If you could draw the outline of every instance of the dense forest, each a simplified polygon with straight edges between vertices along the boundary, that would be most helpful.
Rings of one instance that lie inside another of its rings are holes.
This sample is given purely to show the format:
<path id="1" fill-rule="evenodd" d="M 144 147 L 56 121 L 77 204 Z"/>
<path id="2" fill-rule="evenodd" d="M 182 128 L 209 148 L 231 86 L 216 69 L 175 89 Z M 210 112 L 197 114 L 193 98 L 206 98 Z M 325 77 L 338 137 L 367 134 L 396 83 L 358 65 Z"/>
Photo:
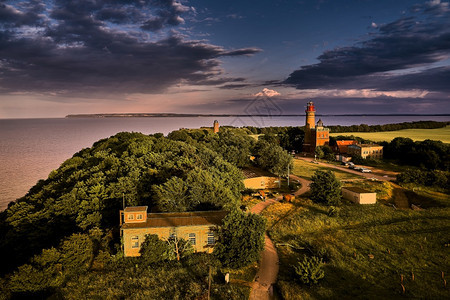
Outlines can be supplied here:
<path id="1" fill-rule="evenodd" d="M 119 133 L 109 138 L 101 140 L 75 154 L 57 169 L 51 172 L 46 180 L 41 180 L 23 197 L 9 204 L 7 209 L 0 214 L 0 226 L 1 284 L 0 294 L 20 296 L 61 295 L 66 298 L 75 292 L 77 286 L 74 281 L 78 276 L 85 288 L 97 292 L 112 285 L 122 276 L 129 276 L 128 270 L 133 269 L 136 274 L 146 274 L 148 280 L 165 281 L 164 274 L 147 274 L 136 269 L 138 265 L 147 265 L 148 261 L 122 258 L 118 233 L 119 211 L 124 206 L 147 205 L 152 212 L 177 211 L 216 210 L 222 209 L 231 211 L 239 207 L 243 187 L 241 167 L 256 165 L 279 175 L 284 175 L 292 159 L 280 146 L 270 144 L 266 141 L 257 141 L 241 129 L 223 129 L 220 134 L 213 134 L 211 130 L 176 130 L 166 137 L 161 134 Z M 203 292 L 201 276 L 189 273 L 186 268 L 195 260 L 208 265 L 213 258 L 201 255 L 178 263 L 160 262 L 152 267 L 168 273 L 181 283 L 178 287 L 168 286 L 160 289 L 161 293 L 180 297 Z M 135 292 L 126 284 L 123 291 L 103 293 L 105 297 L 116 296 L 133 297 Z M 106 273 L 111 282 L 103 282 L 105 286 L 93 279 L 100 275 L 94 272 Z M 233 295 L 240 295 L 242 291 L 232 289 Z M 259 236 L 264 230 L 264 226 L 259 226 Z M 149 294 L 153 283 L 147 285 Z"/>

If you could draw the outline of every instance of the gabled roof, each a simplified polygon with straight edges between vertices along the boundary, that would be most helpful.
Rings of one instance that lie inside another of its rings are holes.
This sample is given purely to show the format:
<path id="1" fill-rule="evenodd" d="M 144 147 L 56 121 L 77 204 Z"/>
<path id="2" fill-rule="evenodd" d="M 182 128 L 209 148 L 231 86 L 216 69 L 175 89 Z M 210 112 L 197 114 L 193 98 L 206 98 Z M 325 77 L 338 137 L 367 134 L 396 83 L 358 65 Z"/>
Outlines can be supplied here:
<path id="1" fill-rule="evenodd" d="M 148 206 L 134 206 L 132 207 L 126 207 L 124 210 L 124 212 L 146 212 L 148 208 Z"/>
<path id="2" fill-rule="evenodd" d="M 201 211 L 197 212 L 190 212 L 168 213 L 147 213 L 147 222 L 137 223 L 126 223 L 122 225 L 122 229 L 133 228 L 144 228 L 167 227 L 192 226 L 203 225 L 220 225 L 223 219 L 227 213 L 226 211 Z"/>

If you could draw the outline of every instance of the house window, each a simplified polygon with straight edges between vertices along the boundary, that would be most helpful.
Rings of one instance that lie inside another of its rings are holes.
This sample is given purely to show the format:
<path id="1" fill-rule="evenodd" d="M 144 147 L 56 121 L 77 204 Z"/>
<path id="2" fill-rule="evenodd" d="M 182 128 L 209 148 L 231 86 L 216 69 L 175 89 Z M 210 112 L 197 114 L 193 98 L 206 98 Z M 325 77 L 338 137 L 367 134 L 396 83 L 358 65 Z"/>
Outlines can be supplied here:
<path id="1" fill-rule="evenodd" d="M 128 220 L 134 220 L 134 215 L 132 214 L 128 214 Z"/>
<path id="2" fill-rule="evenodd" d="M 131 247 L 134 248 L 139 248 L 139 237 L 137 236 L 132 236 L 131 241 Z"/>
<path id="3" fill-rule="evenodd" d="M 214 245 L 215 243 L 215 237 L 213 232 L 208 232 L 207 237 L 207 244 L 210 245 Z"/>
<path id="4" fill-rule="evenodd" d="M 189 233 L 189 241 L 191 244 L 192 245 L 196 245 L 196 234 L 194 233 Z"/>
<path id="5" fill-rule="evenodd" d="M 138 220 L 142 220 L 143 219 L 143 215 L 142 214 L 138 214 L 136 219 Z"/>

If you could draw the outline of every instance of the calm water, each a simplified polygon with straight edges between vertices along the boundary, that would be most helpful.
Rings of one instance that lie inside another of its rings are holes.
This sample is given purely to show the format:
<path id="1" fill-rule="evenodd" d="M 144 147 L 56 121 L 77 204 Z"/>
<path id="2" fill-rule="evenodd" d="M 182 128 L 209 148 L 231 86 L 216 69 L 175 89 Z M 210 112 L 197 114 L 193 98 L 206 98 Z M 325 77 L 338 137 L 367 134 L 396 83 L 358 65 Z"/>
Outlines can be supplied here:
<path id="1" fill-rule="evenodd" d="M 20 119 L 0 120 L 0 210 L 5 209 L 8 203 L 22 196 L 40 179 L 45 179 L 52 170 L 57 168 L 64 161 L 83 148 L 90 147 L 96 141 L 123 131 L 141 132 L 145 134 L 160 132 L 165 134 L 180 128 L 197 128 L 203 126 L 212 126 L 214 118 L 218 120 L 220 125 L 269 127 L 270 126 L 304 126 L 304 117 L 254 117 L 238 118 L 234 117 L 220 118 L 207 117 L 187 118 L 176 117 L 178 118 L 122 118 L 42 119 Z M 323 116 L 322 119 L 325 125 L 381 124 L 417 121 L 425 118 L 416 116 L 388 117 L 373 116 L 369 117 L 345 117 Z M 426 117 L 425 120 L 449 121 L 450 117 Z"/>

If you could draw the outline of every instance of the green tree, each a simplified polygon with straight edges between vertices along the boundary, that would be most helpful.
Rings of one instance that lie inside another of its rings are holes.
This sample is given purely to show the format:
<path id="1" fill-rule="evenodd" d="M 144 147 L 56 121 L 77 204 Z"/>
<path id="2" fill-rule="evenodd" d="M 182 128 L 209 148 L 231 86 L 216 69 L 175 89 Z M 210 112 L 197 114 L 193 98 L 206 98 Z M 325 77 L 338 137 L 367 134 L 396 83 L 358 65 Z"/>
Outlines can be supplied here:
<path id="1" fill-rule="evenodd" d="M 156 234 L 147 234 L 144 241 L 141 246 L 139 253 L 140 253 L 142 258 L 148 263 L 154 263 L 169 259 L 169 253 L 170 249 L 169 245 L 166 241 L 160 240 Z"/>
<path id="2" fill-rule="evenodd" d="M 177 177 L 173 177 L 161 185 L 154 185 L 153 190 L 156 195 L 156 201 L 158 208 L 162 211 L 170 211 L 174 212 L 179 211 L 185 211 L 189 209 L 190 205 L 188 195 L 188 187 L 185 181 Z"/>
<path id="3" fill-rule="evenodd" d="M 86 234 L 74 234 L 65 240 L 64 240 L 60 247 L 61 257 L 61 262 L 65 270 L 70 270 L 71 273 L 81 273 L 89 270 L 91 265 L 94 258 L 94 244 L 91 238 Z"/>
<path id="4" fill-rule="evenodd" d="M 260 167 L 273 173 L 279 176 L 283 176 L 287 175 L 288 165 L 292 168 L 293 164 L 292 157 L 288 154 L 286 150 L 277 145 L 270 144 L 265 141 L 258 141 L 255 147 L 256 162 Z"/>
<path id="5" fill-rule="evenodd" d="M 315 157 L 320 159 L 324 157 L 324 150 L 323 152 L 322 147 L 316 147 L 314 153 L 315 153 Z"/>
<path id="6" fill-rule="evenodd" d="M 62 266 L 60 263 L 61 254 L 55 247 L 50 249 L 44 249 L 40 255 L 36 255 L 32 260 L 30 264 L 26 264 L 21 266 L 14 272 L 9 281 L 8 288 L 13 292 L 22 292 L 33 293 L 46 290 L 57 287 L 62 284 L 64 278 L 62 270 Z"/>
<path id="7" fill-rule="evenodd" d="M 264 234 L 266 226 L 266 220 L 261 216 L 254 214 L 246 214 L 240 211 L 234 210 L 227 215 L 223 220 L 223 224 L 220 228 L 218 234 L 218 240 L 215 246 L 214 253 L 217 258 L 221 261 L 224 266 L 236 269 L 249 265 L 259 259 L 260 253 L 264 247 Z"/>
<path id="8" fill-rule="evenodd" d="M 311 192 L 311 199 L 318 203 L 322 203 L 328 205 L 335 205 L 339 204 L 341 197 L 341 184 L 336 178 L 333 172 L 329 171 L 331 170 L 325 171 L 317 170 L 314 174 L 312 178 L 312 182 L 310 186 Z"/>

